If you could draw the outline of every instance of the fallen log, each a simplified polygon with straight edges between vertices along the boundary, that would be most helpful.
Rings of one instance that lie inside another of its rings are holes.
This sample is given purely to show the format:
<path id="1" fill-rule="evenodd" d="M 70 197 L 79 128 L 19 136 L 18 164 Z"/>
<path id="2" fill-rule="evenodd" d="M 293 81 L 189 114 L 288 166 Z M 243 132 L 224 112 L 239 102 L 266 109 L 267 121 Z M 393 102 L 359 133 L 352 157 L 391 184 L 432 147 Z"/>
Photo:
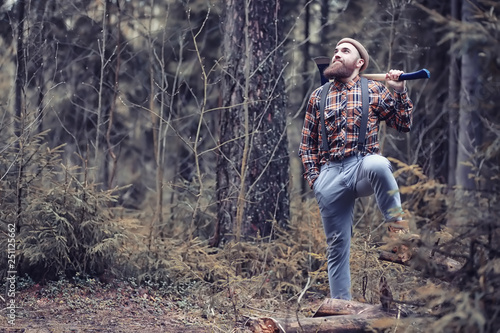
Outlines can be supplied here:
<path id="1" fill-rule="evenodd" d="M 393 322 L 397 315 L 397 311 L 386 311 L 382 305 L 376 305 L 354 301 L 326 298 L 318 308 L 312 317 L 304 318 L 300 318 L 291 316 L 287 318 L 280 318 L 264 317 L 249 319 L 246 326 L 254 333 L 277 333 L 304 332 L 302 333 L 316 332 L 320 333 L 325 332 L 366 332 L 369 327 L 377 323 L 378 321 Z"/>
<path id="2" fill-rule="evenodd" d="M 256 318 L 248 320 L 246 326 L 254 333 L 289 333 L 294 332 L 313 333 L 342 333 L 367 332 L 369 327 L 376 324 L 378 320 L 397 320 L 393 317 L 388 317 L 386 313 L 378 306 L 365 313 L 349 315 L 339 315 L 322 317 L 302 318 L 284 318 L 278 319 L 267 317 Z"/>
<path id="3" fill-rule="evenodd" d="M 441 238 L 438 238 L 434 245 L 435 248 L 430 248 L 421 240 L 419 235 L 413 234 L 409 235 L 402 235 L 401 238 L 391 239 L 386 243 L 379 247 L 379 260 L 383 260 L 392 262 L 411 267 L 418 270 L 425 271 L 432 270 L 439 275 L 443 273 L 454 273 L 461 269 L 463 265 L 459 262 L 436 250 Z"/>
<path id="4" fill-rule="evenodd" d="M 350 301 L 338 299 L 326 298 L 318 308 L 313 315 L 313 317 L 320 317 L 340 315 L 355 315 L 363 313 L 370 311 L 374 311 L 377 306 L 372 304 L 357 302 L 358 301 Z"/>
<path id="5" fill-rule="evenodd" d="M 254 333 L 346 333 L 389 332 L 396 331 L 393 329 L 397 326 L 403 331 L 410 326 L 423 328 L 429 325 L 431 318 L 423 316 L 411 317 L 399 319 L 395 317 L 387 317 L 389 316 L 378 317 L 374 314 L 373 316 L 369 316 L 361 317 L 357 315 L 334 316 L 315 318 L 300 318 L 299 320 L 290 318 L 286 319 L 262 318 L 257 318 L 247 321 L 247 328 Z"/>
<path id="6" fill-rule="evenodd" d="M 430 250 L 425 251 L 417 250 L 412 254 L 410 259 L 406 260 L 402 258 L 400 254 L 392 252 L 386 251 L 380 251 L 378 259 L 391 262 L 407 266 L 415 267 L 413 268 L 420 270 L 424 269 L 427 264 L 430 263 L 436 267 L 437 269 L 447 273 L 453 273 L 457 271 L 462 268 L 462 264 L 455 260 L 445 256 L 438 254 L 432 254 Z"/>
<path id="7" fill-rule="evenodd" d="M 399 316 L 408 317 L 404 320 L 413 325 L 425 325 L 426 318 L 422 317 L 411 316 L 403 309 L 395 310 L 393 306 L 394 302 L 390 289 L 385 278 L 381 277 L 379 288 L 381 305 L 376 305 L 352 301 L 332 299 L 325 299 L 311 318 L 298 318 L 298 316 L 292 316 L 285 318 L 274 318 L 270 317 L 250 318 L 245 325 L 254 333 L 294 333 L 298 332 L 307 333 L 336 333 L 371 332 L 388 328 L 395 325 Z M 462 266 L 458 261 L 427 249 L 417 248 L 404 245 L 397 248 L 397 252 L 381 251 L 378 259 L 389 261 L 422 270 L 428 270 L 430 265 L 437 270 L 447 273 L 457 272 Z"/>

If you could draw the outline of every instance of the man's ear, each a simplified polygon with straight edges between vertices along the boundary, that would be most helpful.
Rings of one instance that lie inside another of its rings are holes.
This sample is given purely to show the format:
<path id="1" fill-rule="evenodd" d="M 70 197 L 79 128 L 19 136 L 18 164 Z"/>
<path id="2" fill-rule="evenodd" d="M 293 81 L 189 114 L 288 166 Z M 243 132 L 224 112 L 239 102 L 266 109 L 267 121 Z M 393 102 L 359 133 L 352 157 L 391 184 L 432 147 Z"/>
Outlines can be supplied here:
<path id="1" fill-rule="evenodd" d="M 364 59 L 360 58 L 359 58 L 357 62 L 357 66 L 355 67 L 360 68 L 364 65 L 365 62 Z"/>

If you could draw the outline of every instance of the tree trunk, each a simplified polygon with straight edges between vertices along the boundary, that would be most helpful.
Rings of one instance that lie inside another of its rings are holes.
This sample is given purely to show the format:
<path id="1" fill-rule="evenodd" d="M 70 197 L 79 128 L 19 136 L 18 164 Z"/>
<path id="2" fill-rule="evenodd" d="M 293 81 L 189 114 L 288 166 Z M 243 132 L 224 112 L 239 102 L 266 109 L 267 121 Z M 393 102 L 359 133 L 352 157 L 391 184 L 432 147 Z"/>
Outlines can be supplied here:
<path id="1" fill-rule="evenodd" d="M 310 0 L 305 0 L 305 4 L 304 33 L 304 39 L 305 41 L 303 47 L 303 69 L 302 71 L 304 74 L 308 72 L 310 60 L 310 40 L 309 42 L 310 34 L 310 30 L 311 10 L 309 4 Z M 306 195 L 309 190 L 309 186 L 307 180 L 303 177 L 301 177 L 301 187 L 302 201 L 306 201 Z M 308 94 L 309 89 L 309 85 L 303 83 L 302 90 L 302 95 L 305 96 Z M 301 119 L 305 118 L 305 108 L 302 108 Z"/>
<path id="2" fill-rule="evenodd" d="M 214 245 L 234 239 L 271 235 L 275 222 L 285 226 L 289 217 L 289 195 L 288 191 L 289 167 L 286 128 L 286 115 L 283 73 L 281 38 L 279 11 L 280 1 L 276 0 L 271 1 L 255 0 L 248 2 L 232 0 L 226 2 L 224 28 L 224 57 L 226 64 L 223 86 L 223 104 L 225 108 L 221 115 L 220 130 L 220 143 L 216 175 L 217 181 L 218 217 L 216 234 L 213 240 Z"/>
<path id="3" fill-rule="evenodd" d="M 25 102 L 25 75 L 26 71 L 25 60 L 25 46 L 24 42 L 25 38 L 24 33 L 25 9 L 25 0 L 20 0 L 18 3 L 18 12 L 17 45 L 16 57 L 17 63 L 17 69 L 15 81 L 15 114 L 17 119 L 14 123 L 14 133 L 17 138 L 16 143 L 19 153 L 20 158 L 17 159 L 18 169 L 11 172 L 17 172 L 17 206 L 16 229 L 18 233 L 20 229 L 22 220 L 21 217 L 24 192 L 23 193 L 24 165 L 24 146 L 22 137 L 24 134 L 24 124 L 26 121 Z"/>
<path id="4" fill-rule="evenodd" d="M 330 1 L 328 0 L 322 0 L 321 3 L 321 32 L 320 36 L 321 40 L 321 45 L 327 45 L 327 43 L 331 41 L 329 41 L 329 26 L 328 28 L 329 18 L 330 7 L 329 5 Z"/>
<path id="5" fill-rule="evenodd" d="M 44 34 L 42 33 L 46 21 L 46 17 L 45 13 L 47 0 L 40 0 L 35 5 L 35 21 L 30 28 L 30 34 L 33 38 L 32 42 L 26 47 L 31 47 L 33 51 L 31 52 L 32 56 L 32 60 L 34 67 L 38 69 L 34 75 L 34 80 L 38 83 L 36 83 L 38 91 L 37 110 L 38 127 L 37 129 L 39 133 L 43 132 L 44 127 L 43 126 L 44 101 L 45 95 L 45 77 L 44 79 L 45 72 L 44 68 L 46 59 L 46 52 L 43 52 L 45 41 Z"/>
<path id="6" fill-rule="evenodd" d="M 459 64 L 456 54 L 451 53 L 450 57 L 448 93 L 448 102 L 447 106 L 448 110 L 448 130 L 449 134 L 448 139 L 448 148 L 449 152 L 448 159 L 448 185 L 452 186 L 456 185 L 457 153 L 458 122 L 460 93 L 459 72 Z M 459 19 L 459 0 L 451 0 L 451 14 L 452 18 Z M 453 45 L 454 41 L 453 39 L 451 43 Z"/>
<path id="7" fill-rule="evenodd" d="M 25 38 L 24 33 L 25 11 L 25 0 L 20 0 L 18 3 L 18 11 L 17 44 L 16 58 L 17 66 L 15 85 L 15 113 L 17 120 L 14 132 L 16 137 L 20 138 L 22 134 L 23 130 L 24 105 L 23 102 L 25 100 L 24 95 L 24 89 L 26 69 L 25 62 L 25 47 L 24 42 Z M 18 145 L 21 140 L 18 140 Z"/>
<path id="8" fill-rule="evenodd" d="M 476 183 L 473 177 L 475 165 L 474 155 L 481 142 L 481 131 L 482 127 L 478 108 L 480 104 L 479 93 L 482 89 L 482 85 L 479 78 L 480 68 L 478 56 L 478 50 L 473 48 L 465 53 L 462 57 L 461 70 L 462 68 L 461 79 L 462 86 L 461 88 L 458 141 L 457 169 L 456 176 L 456 182 L 459 187 L 465 190 L 472 190 L 476 189 Z M 462 1 L 462 21 L 466 22 L 474 20 L 475 1 Z"/>

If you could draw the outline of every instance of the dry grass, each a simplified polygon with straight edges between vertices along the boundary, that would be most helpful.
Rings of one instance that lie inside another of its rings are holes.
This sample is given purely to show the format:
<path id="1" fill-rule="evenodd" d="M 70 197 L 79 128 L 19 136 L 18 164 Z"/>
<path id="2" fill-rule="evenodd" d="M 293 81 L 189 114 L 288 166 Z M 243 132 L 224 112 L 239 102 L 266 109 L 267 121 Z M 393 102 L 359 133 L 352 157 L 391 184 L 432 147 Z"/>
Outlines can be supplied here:
<path id="1" fill-rule="evenodd" d="M 276 316 L 309 316 L 320 301 L 328 295 L 326 264 L 326 244 L 317 205 L 314 199 L 303 201 L 297 198 L 292 200 L 290 224 L 288 230 L 277 230 L 275 239 L 261 238 L 251 242 L 229 243 L 223 248 L 211 248 L 206 237 L 193 237 L 188 226 L 182 222 L 189 211 L 174 208 L 168 212 L 176 217 L 163 226 L 155 226 L 147 211 L 127 212 L 120 208 L 113 208 L 115 198 L 111 192 L 103 192 L 85 181 L 85 173 L 62 167 L 57 157 L 57 150 L 41 149 L 44 144 L 24 147 L 33 164 L 24 166 L 23 173 L 5 173 L 2 191 L 2 226 L 20 221 L 18 236 L 21 274 L 28 273 L 42 285 L 35 295 L 26 292 L 24 300 L 34 296 L 38 301 L 54 285 L 43 272 L 49 270 L 52 275 L 70 280 L 76 276 L 99 279 L 116 287 L 121 281 L 135 281 L 134 289 L 148 288 L 150 294 L 164 290 L 163 298 L 175 301 L 172 309 L 185 311 L 187 316 L 197 317 L 201 326 L 209 326 L 215 332 L 242 331 L 246 317 L 272 314 Z M 408 218 L 414 229 L 420 232 L 422 245 L 461 261 L 465 268 L 454 274 L 438 273 L 431 260 L 424 260 L 422 270 L 378 260 L 378 247 L 383 231 L 381 218 L 372 199 L 361 199 L 356 207 L 351 260 L 354 299 L 362 302 L 379 303 L 379 278 L 385 278 L 401 311 L 426 317 L 430 331 L 483 331 L 488 332 L 498 330 L 500 277 L 499 247 L 498 196 L 488 193 L 461 193 L 448 191 L 443 185 L 426 177 L 418 167 L 399 164 L 398 173 Z M 392 323 L 380 322 L 380 331 L 391 325 L 391 331 L 406 332 L 419 331 L 410 321 L 399 321 Z M 56 283 L 60 296 L 50 302 L 66 302 L 78 291 Z M 79 309 L 87 310 L 95 294 L 89 294 L 85 300 L 61 312 L 70 316 Z M 202 228 L 213 223 L 213 206 L 208 205 L 200 219 Z M 27 318 L 42 311 L 45 317 L 53 315 L 26 300 Z M 10 152 L 2 156 L 2 165 L 10 165 L 17 157 L 15 150 L 9 163 Z M 121 302 L 109 306 L 117 313 L 127 308 Z M 185 203 L 176 207 L 190 207 L 189 197 L 184 197 Z M 50 237 L 37 238 L 41 231 L 50 232 Z M 109 296 L 117 291 L 103 286 Z M 15 192 L 18 184 L 22 184 L 23 192 Z M 15 215 L 19 205 L 23 208 L 20 215 Z"/>

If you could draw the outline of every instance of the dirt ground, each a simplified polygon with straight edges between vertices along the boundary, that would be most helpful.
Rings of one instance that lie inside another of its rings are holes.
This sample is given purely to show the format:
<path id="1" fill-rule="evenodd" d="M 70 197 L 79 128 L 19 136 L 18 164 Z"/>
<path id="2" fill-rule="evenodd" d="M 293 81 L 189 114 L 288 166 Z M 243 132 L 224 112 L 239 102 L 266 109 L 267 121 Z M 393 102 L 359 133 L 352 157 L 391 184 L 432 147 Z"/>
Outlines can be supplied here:
<path id="1" fill-rule="evenodd" d="M 191 332 L 195 333 L 210 332 L 226 332 L 225 323 L 218 317 L 209 318 L 204 312 L 203 304 L 195 304 L 190 301 L 170 296 L 166 293 L 147 288 L 118 284 L 111 286 L 103 286 L 98 284 L 83 286 L 59 285 L 43 286 L 36 285 L 20 292 L 16 295 L 15 299 L 17 306 L 14 325 L 10 324 L 4 310 L 0 322 L 0 332 L 52 333 L 81 332 L 119 332 L 126 333 L 149 332 Z"/>
<path id="2" fill-rule="evenodd" d="M 15 299 L 17 305 L 14 325 L 10 324 L 6 315 L 6 307 L 2 304 L 2 315 L 0 319 L 0 332 L 53 333 L 111 332 L 116 333 L 136 333 L 140 332 L 153 333 L 159 332 L 178 333 L 188 332 L 193 333 L 218 332 L 231 333 L 244 333 L 249 332 L 244 323 L 248 315 L 254 314 L 264 307 L 257 299 L 255 304 L 240 304 L 236 306 L 228 299 L 224 302 L 212 304 L 209 296 L 198 294 L 196 289 L 173 292 L 167 289 L 150 288 L 125 282 L 114 282 L 110 284 L 102 284 L 92 280 L 79 284 L 64 282 L 52 282 L 43 286 L 36 284 L 18 292 Z M 312 311 L 319 304 L 317 299 L 305 304 L 306 311 Z M 272 310 L 268 306 L 264 313 L 268 314 Z M 275 307 L 279 308 L 283 305 L 275 303 Z M 239 315 L 235 321 L 235 313 Z"/>
<path id="3" fill-rule="evenodd" d="M 173 313 L 161 315 L 153 315 L 147 311 L 136 312 L 125 309 L 111 309 L 109 310 L 98 310 L 93 313 L 84 315 L 77 315 L 72 311 L 59 310 L 47 312 L 48 311 L 39 310 L 27 317 L 17 319 L 14 326 L 4 324 L 0 326 L 2 332 L 50 333 L 83 332 L 121 332 L 125 333 L 138 332 L 191 332 L 198 333 L 215 331 L 210 328 L 210 324 L 204 327 L 203 323 L 196 319 Z M 194 322 L 189 323 L 190 319 Z"/>

